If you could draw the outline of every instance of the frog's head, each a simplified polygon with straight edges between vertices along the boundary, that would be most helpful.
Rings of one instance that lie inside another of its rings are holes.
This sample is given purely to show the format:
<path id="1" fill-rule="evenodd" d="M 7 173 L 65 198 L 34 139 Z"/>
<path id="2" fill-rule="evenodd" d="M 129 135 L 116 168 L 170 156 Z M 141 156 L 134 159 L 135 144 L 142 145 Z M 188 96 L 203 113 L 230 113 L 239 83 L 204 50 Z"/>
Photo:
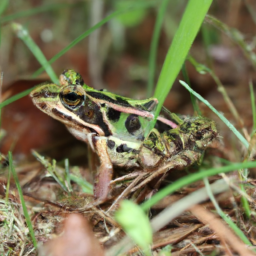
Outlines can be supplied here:
<path id="1" fill-rule="evenodd" d="M 88 97 L 86 93 L 85 88 L 80 85 L 58 85 L 50 83 L 42 85 L 33 90 L 30 94 L 34 104 L 42 111 L 54 118 L 60 121 L 69 127 L 81 130 L 85 130 L 85 132 L 92 132 L 96 133 L 100 135 L 105 135 L 109 132 L 107 128 L 102 119 L 102 115 L 100 111 L 100 107 Z"/>
<path id="2" fill-rule="evenodd" d="M 181 125 L 180 129 L 184 131 L 188 134 L 190 134 L 190 139 L 195 142 L 196 146 L 201 149 L 206 149 L 209 144 L 216 138 L 218 134 L 215 122 L 206 118 L 200 117 L 196 117 L 192 120 L 186 121 Z"/>

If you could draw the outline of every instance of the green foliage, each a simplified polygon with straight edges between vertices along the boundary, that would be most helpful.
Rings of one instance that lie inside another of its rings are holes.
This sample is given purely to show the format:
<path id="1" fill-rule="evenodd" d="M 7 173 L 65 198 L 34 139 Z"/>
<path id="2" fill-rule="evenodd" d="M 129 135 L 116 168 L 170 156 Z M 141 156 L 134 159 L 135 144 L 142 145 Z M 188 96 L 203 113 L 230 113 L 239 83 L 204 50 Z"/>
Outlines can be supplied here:
<path id="1" fill-rule="evenodd" d="M 53 158 L 52 163 L 47 159 L 39 154 L 35 151 L 32 151 L 32 153 L 38 160 L 47 170 L 49 173 L 61 187 L 64 191 L 68 192 L 70 191 L 69 188 L 68 184 L 66 183 L 67 177 L 66 179 L 66 174 L 65 170 L 57 166 L 56 165 L 56 160 L 54 159 Z"/>
<path id="2" fill-rule="evenodd" d="M 203 2 L 200 0 L 188 1 L 186 9 L 184 13 L 178 29 L 176 32 L 171 45 L 166 56 L 160 76 L 158 81 L 156 90 L 154 95 L 159 101 L 156 111 L 155 115 L 155 119 L 152 123 L 147 132 L 147 133 L 154 127 L 158 114 L 159 114 L 165 99 L 171 88 L 178 74 L 181 69 L 184 62 L 191 46 L 204 19 L 205 16 L 213 0 L 207 0 Z"/>
<path id="3" fill-rule="evenodd" d="M 217 212 L 221 217 L 241 239 L 244 243 L 250 246 L 252 245 L 251 243 L 244 234 L 238 226 L 234 223 L 230 217 L 225 214 L 219 206 L 211 190 L 210 185 L 210 184 L 207 178 L 204 178 L 205 187 L 206 187 L 208 195 L 214 206 L 217 211 Z"/>
<path id="4" fill-rule="evenodd" d="M 7 7 L 9 3 L 9 0 L 1 0 L 0 5 L 0 15 L 1 17 L 3 13 Z"/>
<path id="5" fill-rule="evenodd" d="M 30 36 L 27 30 L 21 25 L 17 23 L 13 23 L 12 25 L 13 29 L 19 38 L 23 40 L 23 41 L 27 46 L 36 58 L 41 65 L 42 65 L 53 82 L 57 84 L 59 83 L 59 81 L 51 66 L 49 64 L 42 52 Z"/>
<path id="6" fill-rule="evenodd" d="M 136 26 L 142 22 L 147 13 L 145 9 L 139 9 L 126 13 L 125 13 L 120 16 L 117 17 L 117 20 L 122 23 L 125 27 L 132 27 Z M 129 8 L 132 5 L 136 4 L 137 1 L 116 1 L 115 4 L 115 6 L 117 10 L 121 10 Z"/>
<path id="7" fill-rule="evenodd" d="M 9 165 L 10 170 L 12 173 L 14 180 L 15 181 L 18 192 L 20 199 L 23 211 L 26 221 L 29 231 L 34 247 L 37 248 L 37 243 L 34 232 L 33 227 L 25 202 L 22 191 L 17 174 L 13 166 L 12 155 L 12 154 L 10 151 L 8 155 L 9 159 Z"/>
<path id="8" fill-rule="evenodd" d="M 197 93 L 190 88 L 185 82 L 181 81 L 180 82 L 184 87 L 201 101 L 213 111 L 227 126 L 235 135 L 243 144 L 247 149 L 249 147 L 249 143 L 248 142 L 236 128 L 219 112 L 206 100 Z"/>
<path id="9" fill-rule="evenodd" d="M 179 189 L 203 178 L 212 176 L 217 174 L 230 172 L 235 170 L 249 168 L 255 168 L 256 166 L 256 161 L 252 161 L 254 162 L 235 163 L 225 166 L 217 168 L 211 168 L 207 170 L 203 170 L 199 173 L 191 174 L 182 178 L 178 180 L 174 183 L 164 188 L 147 201 L 145 202 L 141 205 L 142 209 L 146 211 L 148 210 L 155 204 L 166 196 L 171 194 Z"/>
<path id="10" fill-rule="evenodd" d="M 84 193 L 91 194 L 92 196 L 93 192 L 93 188 L 92 184 L 86 181 L 85 178 L 80 175 L 78 174 L 80 173 L 75 173 L 77 174 L 70 174 L 70 180 L 71 180 L 79 185 Z M 73 173 L 75 171 L 74 168 L 72 169 Z"/>
<path id="11" fill-rule="evenodd" d="M 118 222 L 123 228 L 126 233 L 142 248 L 146 256 L 147 255 L 151 255 L 150 250 L 150 245 L 152 242 L 152 231 L 148 217 L 146 215 L 142 209 L 136 204 L 130 201 L 126 200 L 125 200 L 121 202 L 121 206 L 119 210 L 115 213 L 115 217 Z"/>
<path id="12" fill-rule="evenodd" d="M 56 3 L 58 4 L 50 4 L 27 10 L 23 11 L 4 16 L 5 17 L 0 17 L 0 19 L 0 24 L 4 24 L 11 21 L 19 18 L 26 17 L 37 14 L 43 12 L 47 12 L 52 11 L 58 9 L 71 7 L 71 6 L 75 4 Z M 0 7 L 0 16 L 1 16 L 1 5 L 4 5 L 5 2 L 8 2 L 8 0 L 1 0 Z"/>
<path id="13" fill-rule="evenodd" d="M 62 56 L 69 50 L 89 35 L 94 31 L 102 26 L 110 20 L 126 13 L 128 13 L 132 12 L 136 10 L 147 8 L 156 4 L 156 1 L 148 1 L 146 2 L 139 3 L 141 2 L 139 2 L 135 5 L 125 9 L 118 10 L 112 13 L 106 17 L 79 36 L 74 40 L 67 46 L 52 58 L 49 61 L 50 65 Z M 36 77 L 43 72 L 44 68 L 45 67 L 42 67 L 36 71 L 32 76 L 34 78 Z"/>
<path id="14" fill-rule="evenodd" d="M 252 133 L 254 133 L 256 129 L 256 111 L 255 102 L 254 91 L 252 82 L 251 80 L 249 85 L 250 89 L 251 103 L 252 107 L 253 121 L 253 126 Z"/>

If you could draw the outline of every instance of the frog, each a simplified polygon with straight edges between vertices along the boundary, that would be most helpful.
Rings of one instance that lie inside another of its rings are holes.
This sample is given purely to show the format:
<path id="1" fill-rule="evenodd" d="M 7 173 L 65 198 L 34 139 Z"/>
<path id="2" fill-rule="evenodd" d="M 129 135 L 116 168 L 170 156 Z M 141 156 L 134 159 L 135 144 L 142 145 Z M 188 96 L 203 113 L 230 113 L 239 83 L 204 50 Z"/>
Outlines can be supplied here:
<path id="1" fill-rule="evenodd" d="M 155 116 L 154 114 L 159 101 L 155 98 L 141 99 L 133 99 L 115 94 L 106 90 L 97 90 L 85 84 L 81 75 L 75 71 L 70 69 L 63 72 L 60 76 L 59 81 L 59 85 L 50 82 L 40 85 L 29 94 L 35 106 L 43 112 L 65 124 L 70 133 L 74 135 L 77 139 L 87 143 L 94 152 L 98 155 L 100 164 L 94 183 L 94 197 L 105 202 L 109 196 L 113 175 L 114 167 L 120 167 L 128 170 L 137 168 L 150 172 L 154 172 L 165 164 L 175 161 L 180 168 L 189 166 L 198 162 L 206 149 L 218 135 L 216 125 L 214 121 L 200 116 L 194 117 L 180 116 L 167 110 L 163 106 L 154 127 L 148 131 L 151 123 Z"/>

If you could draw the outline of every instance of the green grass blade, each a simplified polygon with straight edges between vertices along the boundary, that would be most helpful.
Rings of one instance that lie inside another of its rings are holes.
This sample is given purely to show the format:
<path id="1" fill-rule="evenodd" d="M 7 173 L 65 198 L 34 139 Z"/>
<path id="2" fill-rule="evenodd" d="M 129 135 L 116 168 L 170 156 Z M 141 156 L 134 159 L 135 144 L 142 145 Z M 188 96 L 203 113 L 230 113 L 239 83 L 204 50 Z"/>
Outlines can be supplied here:
<path id="1" fill-rule="evenodd" d="M 10 152 L 8 153 L 9 159 L 10 169 L 11 169 L 14 180 L 16 184 L 16 185 L 19 195 L 23 210 L 26 221 L 29 231 L 34 247 L 37 248 L 37 242 L 35 237 L 33 228 L 31 220 L 26 206 L 22 191 L 17 174 L 13 166 L 12 155 L 12 153 Z"/>
<path id="2" fill-rule="evenodd" d="M 7 0 L 1 0 L 0 5 L 0 18 L 1 20 L 1 16 L 7 7 L 9 3 L 9 1 Z M 0 26 L 0 46 L 1 44 L 2 36 L 1 35 L 2 35 L 1 31 L 1 27 Z M 1 76 L 1 72 L 0 74 Z M 1 80 L 0 82 L 1 84 Z M 0 24 L 1 25 L 1 22 Z"/>
<path id="3" fill-rule="evenodd" d="M 66 47 L 63 49 L 52 58 L 49 60 L 49 64 L 51 64 L 57 60 L 59 58 L 64 55 L 64 54 L 78 43 L 89 35 L 98 28 L 105 24 L 106 23 L 110 20 L 124 13 L 131 12 L 138 9 L 151 7 L 151 6 L 156 4 L 158 2 L 156 1 L 149 1 L 141 3 L 139 1 L 135 6 L 131 6 L 131 7 L 124 10 L 118 10 L 109 15 L 96 24 L 79 36 Z M 44 67 L 42 67 L 36 71 L 32 76 L 34 78 L 36 77 L 44 71 Z"/>
<path id="4" fill-rule="evenodd" d="M 1 67 L 0 68 L 0 104 L 2 100 L 2 96 L 3 80 L 3 73 Z M 0 130 L 1 132 L 2 122 L 2 112 L 0 107 Z M 1 45 L 1 27 L 0 29 L 0 47 Z M 1 137 L 0 140 L 1 142 Z"/>
<path id="5" fill-rule="evenodd" d="M 166 187 L 161 190 L 151 198 L 145 202 L 141 205 L 142 209 L 146 211 L 150 209 L 155 204 L 166 196 L 172 193 L 185 186 L 202 179 L 208 177 L 219 174 L 220 173 L 225 173 L 241 169 L 248 168 L 255 168 L 256 166 L 256 161 L 251 162 L 237 163 L 217 168 L 212 168 L 207 170 L 203 170 L 200 172 L 186 176 L 176 181 L 172 184 Z"/>
<path id="6" fill-rule="evenodd" d="M 78 184 L 82 189 L 83 192 L 86 193 L 93 195 L 93 185 L 91 184 L 82 177 L 76 176 L 75 175 L 71 173 L 70 175 L 70 179 L 74 182 Z"/>
<path id="7" fill-rule="evenodd" d="M 26 17 L 37 14 L 43 12 L 47 12 L 52 11 L 57 9 L 66 8 L 73 6 L 75 4 L 56 3 L 58 4 L 50 4 L 27 10 L 23 11 L 22 11 L 8 15 L 5 16 L 0 18 L 0 25 L 8 22 L 19 18 Z M 1 1 L 5 2 L 4 1 L 8 2 L 8 0 L 1 0 Z M 0 7 L 0 16 L 1 14 L 1 5 Z"/>
<path id="8" fill-rule="evenodd" d="M 199 0 L 194 0 L 188 2 L 186 9 L 184 13 L 178 29 L 176 32 L 171 45 L 169 49 L 158 81 L 156 90 L 154 95 L 159 101 L 156 111 L 155 116 L 155 120 L 153 121 L 149 130 L 151 130 L 155 123 L 157 117 L 160 112 L 162 106 L 166 97 L 170 90 L 178 74 L 181 69 L 184 62 L 191 46 L 197 34 L 199 29 L 210 6 L 213 0 L 207 0 L 203 1 Z"/>
<path id="9" fill-rule="evenodd" d="M 252 82 L 251 80 L 249 84 L 250 90 L 251 103 L 252 107 L 253 121 L 253 132 L 255 132 L 256 126 L 256 113 L 255 102 L 254 91 Z"/>
<path id="10" fill-rule="evenodd" d="M 43 156 L 42 156 L 34 150 L 32 150 L 32 153 L 42 165 L 46 168 L 49 173 L 60 186 L 65 192 L 69 192 L 69 188 L 67 186 L 65 174 L 65 170 L 56 166 L 56 161 L 54 158 L 51 163 L 48 159 Z M 64 176 L 63 174 L 64 172 Z"/>
<path id="11" fill-rule="evenodd" d="M 238 227 L 231 219 L 230 217 L 226 216 L 226 215 L 219 206 L 211 190 L 211 187 L 207 178 L 204 178 L 204 183 L 207 190 L 208 195 L 214 206 L 217 212 L 221 217 L 230 227 L 240 238 L 244 243 L 250 246 L 252 246 L 251 242 L 250 242 L 244 234 Z"/>
<path id="12" fill-rule="evenodd" d="M 250 220 L 251 214 L 251 209 L 249 203 L 247 199 L 244 195 L 242 195 L 241 200 L 242 205 L 246 216 L 248 220 L 249 218 Z M 246 194 L 246 191 L 244 187 L 244 184 L 240 184 L 239 186 L 241 191 Z M 242 179 L 242 181 L 245 179 L 240 178 L 241 181 Z"/>
<path id="13" fill-rule="evenodd" d="M 219 112 L 206 100 L 200 95 L 193 90 L 183 81 L 179 81 L 184 87 L 201 101 L 213 111 L 227 126 L 236 136 L 248 150 L 249 144 L 248 142 L 242 135 L 229 121 Z"/>
<path id="14" fill-rule="evenodd" d="M 1 0 L 0 5 L 0 16 L 1 16 L 7 7 L 9 3 L 9 0 Z M 1 17 L 0 19 L 1 21 Z"/>
<path id="15" fill-rule="evenodd" d="M 156 63 L 156 59 L 158 44 L 159 39 L 162 25 L 164 17 L 165 12 L 167 8 L 169 1 L 170 0 L 163 0 L 160 6 L 158 11 L 154 29 L 151 43 L 150 47 L 149 64 L 149 74 L 147 90 L 147 97 L 148 97 L 152 96 L 154 84 L 155 72 Z"/>
<path id="16" fill-rule="evenodd" d="M 255 3 L 251 2 L 250 4 L 250 1 L 243 1 L 243 2 L 251 16 L 252 19 L 256 26 L 256 14 Z"/>
<path id="17" fill-rule="evenodd" d="M 117 210 L 115 214 L 115 218 L 118 222 L 123 228 L 126 234 L 127 234 L 141 247 L 143 251 L 146 256 L 150 256 L 151 255 L 150 251 L 150 243 L 151 245 L 153 240 L 152 229 L 148 217 L 145 213 L 138 205 L 131 201 L 127 200 L 123 200 L 120 205 L 120 208 Z"/>
<path id="18" fill-rule="evenodd" d="M 8 203 L 9 197 L 10 185 L 11 177 L 12 169 L 11 171 L 11 166 L 9 163 L 8 174 L 7 181 L 6 190 L 5 199 L 6 203 Z"/>
<path id="19" fill-rule="evenodd" d="M 35 88 L 37 88 L 35 87 L 37 86 L 33 87 L 24 91 L 13 96 L 1 103 L 0 104 L 0 110 L 7 105 L 8 105 L 13 102 L 21 98 L 26 96 Z"/>
<path id="20" fill-rule="evenodd" d="M 42 52 L 30 36 L 27 30 L 25 30 L 23 26 L 17 23 L 13 23 L 12 25 L 14 30 L 19 38 L 24 42 L 33 54 L 38 61 L 44 68 L 51 79 L 54 83 L 58 84 L 59 82 L 59 81 L 57 77 L 52 68 L 45 57 Z"/>

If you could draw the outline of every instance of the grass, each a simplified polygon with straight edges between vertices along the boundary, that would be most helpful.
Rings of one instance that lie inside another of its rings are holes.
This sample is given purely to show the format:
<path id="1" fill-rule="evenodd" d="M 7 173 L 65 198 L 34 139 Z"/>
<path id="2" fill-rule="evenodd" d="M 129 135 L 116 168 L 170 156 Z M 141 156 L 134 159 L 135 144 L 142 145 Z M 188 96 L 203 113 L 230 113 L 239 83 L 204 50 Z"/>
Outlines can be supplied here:
<path id="1" fill-rule="evenodd" d="M 193 174 L 187 175 L 187 176 L 180 179 L 174 183 L 164 188 L 159 192 L 152 197 L 152 198 L 141 205 L 142 209 L 146 211 L 148 210 L 154 205 L 161 200 L 166 196 L 171 194 L 179 189 L 204 178 L 208 177 L 222 173 L 225 173 L 233 171 L 240 169 L 249 168 L 255 168 L 256 166 L 256 162 L 247 162 L 243 163 L 235 163 L 225 166 L 217 168 L 213 168 L 206 170 L 202 170 L 201 172 Z"/>
<path id="2" fill-rule="evenodd" d="M 155 92 L 154 97 L 158 98 L 159 103 L 156 110 L 155 116 L 157 117 L 163 105 L 165 99 L 167 95 L 171 89 L 173 84 L 185 61 L 187 55 L 192 44 L 209 9 L 211 5 L 212 1 L 208 0 L 203 3 L 199 0 L 189 1 L 187 5 L 178 29 L 176 32 L 171 45 L 166 56 L 159 78 Z M 155 126 L 153 121 L 150 130 Z"/>
<path id="3" fill-rule="evenodd" d="M 38 61 L 43 67 L 44 68 L 51 79 L 55 84 L 59 84 L 59 82 L 58 78 L 50 65 L 42 52 L 30 36 L 27 30 L 21 25 L 17 23 L 13 23 L 12 26 L 14 31 L 20 39 L 24 42 L 31 51 Z"/>
<path id="4" fill-rule="evenodd" d="M 249 84 L 250 90 L 251 102 L 252 110 L 253 120 L 253 124 L 252 133 L 254 133 L 256 129 L 256 113 L 255 102 L 254 91 L 252 82 L 251 80 Z"/>
<path id="5" fill-rule="evenodd" d="M 37 248 L 37 243 L 34 232 L 32 223 L 26 205 L 21 187 L 19 181 L 17 174 L 13 166 L 12 155 L 12 154 L 10 151 L 8 155 L 9 159 L 10 171 L 11 171 L 17 188 L 21 203 L 24 215 L 29 231 L 29 233 L 31 237 L 34 247 Z"/>
<path id="6" fill-rule="evenodd" d="M 156 4 L 157 1 L 150 1 L 144 2 L 146 1 L 142 2 L 143 3 L 138 2 L 134 4 L 130 7 L 128 8 L 115 11 L 106 17 L 79 36 L 74 40 L 67 46 L 52 58 L 49 60 L 49 64 L 51 64 L 61 57 L 62 56 L 73 47 L 84 39 L 88 36 L 94 31 L 102 26 L 112 19 L 121 15 L 127 13 L 131 12 L 135 10 L 147 8 L 152 6 Z M 44 67 L 42 67 L 36 71 L 32 76 L 32 79 L 36 77 L 44 71 Z"/>
<path id="7" fill-rule="evenodd" d="M 224 117 L 224 115 L 219 112 L 206 100 L 193 90 L 184 82 L 182 81 L 180 81 L 181 85 L 183 86 L 190 92 L 195 96 L 207 106 L 223 121 L 226 125 L 234 134 L 241 142 L 247 149 L 249 147 L 249 143 L 248 142 L 243 136 L 234 126 L 234 125 L 229 122 L 229 120 Z"/>
<path id="8" fill-rule="evenodd" d="M 186 59 L 192 44 L 198 32 L 212 1 L 206 0 L 203 6 L 201 0 L 189 1 L 184 13 L 179 27 L 172 42 L 168 52 L 159 78 L 154 96 L 158 98 L 159 104 L 155 114 L 157 116 L 181 68 L 187 83 L 180 82 L 191 93 L 192 104 L 196 113 L 202 115 L 195 98 L 197 98 L 212 110 L 226 125 L 230 130 L 238 139 L 245 148 L 249 149 L 249 144 L 245 137 L 229 121 L 206 100 L 194 91 L 189 85 L 189 80 L 184 63 Z M 141 209 L 147 211 L 160 200 L 180 189 L 196 181 L 204 179 L 208 194 L 215 207 L 217 212 L 242 240 L 246 245 L 252 245 L 241 230 L 233 223 L 231 219 L 224 214 L 210 190 L 207 177 L 223 173 L 256 167 L 256 162 L 248 162 L 239 163 L 225 163 L 228 165 L 222 167 L 205 169 L 200 172 L 188 175 L 167 186 L 141 205 Z M 94 31 L 116 17 L 134 10 L 156 6 L 157 1 L 141 2 L 133 3 L 130 8 L 115 11 L 101 20 L 99 23 L 87 30 L 65 47 L 56 55 L 48 61 L 35 43 L 29 35 L 28 31 L 18 24 L 13 24 L 15 30 L 17 34 L 24 42 L 41 65 L 43 66 L 31 76 L 35 77 L 45 70 L 48 74 L 54 83 L 58 83 L 58 79 L 50 65 L 66 53 L 76 45 L 87 37 Z M 150 49 L 149 66 L 149 76 L 147 92 L 148 96 L 152 94 L 156 72 L 156 60 L 158 43 L 161 29 L 162 29 L 164 17 L 169 1 L 163 0 L 159 6 Z M 70 167 L 68 161 L 65 161 L 65 177 L 64 181 L 55 175 L 56 162 L 50 163 L 40 156 L 41 162 L 45 164 L 51 174 L 66 192 L 72 192 L 71 180 L 75 182 L 83 187 L 85 192 L 92 193 L 92 188 L 90 184 L 86 183 L 69 172 Z M 9 152 L 10 169 L 7 186 L 6 203 L 9 197 L 10 181 L 10 173 L 12 172 L 18 191 L 31 238 L 35 247 L 37 247 L 36 239 L 33 230 L 32 224 L 27 210 L 19 181 L 12 162 L 12 154 Z M 246 45 L 241 35 L 216 19 L 212 17 L 208 16 L 207 21 L 220 29 L 230 36 L 243 50 L 248 59 L 255 65 L 255 57 L 253 53 L 247 49 Z M 0 25 L 9 22 L 14 19 L 26 17 L 43 12 L 56 9 L 69 7 L 71 5 L 65 5 L 53 4 L 30 10 L 13 14 L 0 18 Z M 0 103 L 0 110 L 4 107 L 22 97 L 26 96 L 33 88 L 31 88 L 10 98 L 5 101 Z M 253 120 L 253 131 L 255 131 L 256 125 L 255 102 L 252 82 L 250 86 Z M 2 1 L 0 4 L 0 17 L 9 2 L 7 1 Z M 247 217 L 251 213 L 246 199 L 244 207 Z M 215 77 L 216 82 L 220 87 L 219 77 Z M 233 112 L 237 119 L 240 118 L 238 112 Z M 228 99 L 228 95 L 223 92 L 224 98 Z M 241 190 L 245 193 L 247 192 L 242 185 Z M 140 233 L 135 230 L 135 237 Z M 122 222 L 125 217 L 120 217 Z M 152 122 L 151 129 L 155 124 Z M 144 245 L 145 249 L 149 242 Z M 205 43 L 208 47 L 209 42 Z"/>
<path id="9" fill-rule="evenodd" d="M 49 4 L 35 8 L 23 11 L 19 11 L 19 12 L 4 16 L 0 18 L 0 25 L 2 25 L 11 21 L 21 18 L 27 17 L 44 12 L 48 12 L 53 11 L 57 9 L 58 10 L 64 8 L 69 8 L 73 6 L 75 4 L 70 4 L 58 3 L 56 4 Z M 8 0 L 3 0 L 2 2 L 2 6 L 7 6 Z M 1 10 L 2 10 L 0 6 L 0 16 L 1 14 Z"/>
<path id="10" fill-rule="evenodd" d="M 239 229 L 237 225 L 233 222 L 231 218 L 224 213 L 220 207 L 211 190 L 209 180 L 206 178 L 204 178 L 204 183 L 207 190 L 208 195 L 214 206 L 216 210 L 219 215 L 231 228 L 244 243 L 249 246 L 252 246 L 251 242 L 250 242 L 241 229 Z"/>

